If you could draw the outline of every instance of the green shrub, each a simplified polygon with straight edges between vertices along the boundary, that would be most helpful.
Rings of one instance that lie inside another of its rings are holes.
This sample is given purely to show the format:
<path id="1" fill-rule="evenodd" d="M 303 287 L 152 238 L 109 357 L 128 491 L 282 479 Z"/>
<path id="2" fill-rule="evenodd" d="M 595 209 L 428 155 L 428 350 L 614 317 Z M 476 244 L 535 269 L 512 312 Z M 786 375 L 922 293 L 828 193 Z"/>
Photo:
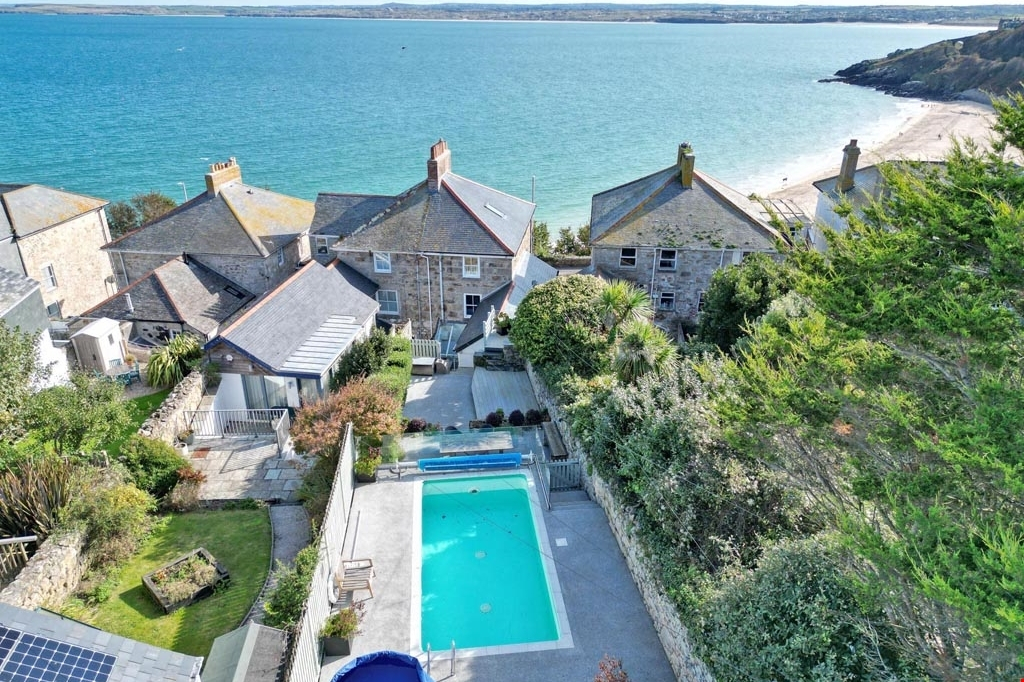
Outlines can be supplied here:
<path id="1" fill-rule="evenodd" d="M 518 351 L 534 365 L 567 364 L 575 368 L 576 372 L 587 377 L 600 373 L 608 364 L 607 340 L 602 332 L 602 320 L 596 300 L 605 284 L 598 278 L 587 275 L 575 275 L 567 277 L 559 277 L 533 288 L 526 296 L 516 312 L 516 319 L 509 336 Z"/>
<path id="2" fill-rule="evenodd" d="M 129 475 L 119 466 L 104 469 L 85 467 L 77 470 L 72 480 L 77 493 L 61 515 L 62 525 L 81 525 L 86 533 L 91 565 L 104 566 L 122 561 L 133 555 L 151 527 L 150 513 L 155 510 L 155 502 L 149 494 L 126 481 Z"/>
<path id="3" fill-rule="evenodd" d="M 312 468 L 304 475 L 301 486 L 297 493 L 298 499 L 302 502 L 314 530 L 319 530 L 331 492 L 333 480 L 338 463 L 336 458 L 319 457 Z"/>
<path id="4" fill-rule="evenodd" d="M 885 648 L 887 628 L 878 614 L 865 613 L 857 602 L 854 581 L 842 571 L 836 552 L 819 539 L 780 543 L 766 550 L 758 568 L 723 576 L 717 592 L 705 603 L 700 627 L 691 628 L 702 648 L 701 657 L 719 679 L 774 680 L 828 682 L 835 680 L 921 679 L 920 674 L 907 677 L 892 653 Z"/>
<path id="5" fill-rule="evenodd" d="M 269 594 L 265 604 L 265 612 L 264 625 L 281 629 L 289 629 L 297 623 L 309 594 L 310 584 L 319 554 L 319 541 L 314 539 L 314 543 L 301 550 L 297 555 L 293 566 L 288 566 L 278 561 L 274 574 L 276 584 Z"/>
<path id="6" fill-rule="evenodd" d="M 159 499 L 167 495 L 179 481 L 178 470 L 190 466 L 188 461 L 183 458 L 175 448 L 162 441 L 134 434 L 121 446 L 121 457 L 135 485 Z"/>

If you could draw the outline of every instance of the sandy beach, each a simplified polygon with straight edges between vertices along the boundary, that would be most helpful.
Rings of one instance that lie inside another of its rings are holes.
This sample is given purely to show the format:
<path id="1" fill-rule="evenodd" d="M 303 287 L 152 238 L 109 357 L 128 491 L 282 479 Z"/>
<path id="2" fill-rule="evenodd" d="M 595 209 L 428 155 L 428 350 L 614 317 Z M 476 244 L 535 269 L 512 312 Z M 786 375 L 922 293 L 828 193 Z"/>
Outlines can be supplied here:
<path id="1" fill-rule="evenodd" d="M 862 167 L 886 160 L 902 159 L 919 160 L 941 160 L 949 149 L 953 139 L 971 138 L 980 143 L 987 143 L 991 134 L 991 126 L 995 116 L 991 106 L 970 102 L 955 102 L 951 103 L 921 102 L 919 108 L 912 111 L 905 121 L 894 135 L 875 144 L 860 142 L 861 154 L 858 166 Z M 836 148 L 833 165 L 819 168 L 808 168 L 806 174 L 768 192 L 769 197 L 789 200 L 802 209 L 809 216 L 813 216 L 818 194 L 811 182 L 837 174 L 842 160 L 842 148 Z M 856 130 L 851 126 L 850 138 L 857 139 Z"/>

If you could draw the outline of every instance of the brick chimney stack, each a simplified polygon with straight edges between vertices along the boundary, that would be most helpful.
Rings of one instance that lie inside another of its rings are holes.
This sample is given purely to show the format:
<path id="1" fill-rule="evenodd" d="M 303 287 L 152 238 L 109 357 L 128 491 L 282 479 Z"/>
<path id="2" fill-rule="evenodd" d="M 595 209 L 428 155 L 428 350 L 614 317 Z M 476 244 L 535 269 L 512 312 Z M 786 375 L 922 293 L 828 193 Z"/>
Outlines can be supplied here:
<path id="1" fill-rule="evenodd" d="M 852 138 L 850 142 L 843 150 L 844 154 L 842 163 L 836 185 L 836 191 L 845 193 L 854 187 L 854 181 L 860 150 L 857 146 L 857 140 Z"/>
<path id="2" fill-rule="evenodd" d="M 451 154 L 445 140 L 441 139 L 431 147 L 430 156 L 427 165 L 427 172 L 428 190 L 431 192 L 437 192 L 442 178 L 451 171 Z"/>
<path id="3" fill-rule="evenodd" d="M 692 188 L 695 159 L 691 145 L 685 142 L 679 145 L 677 164 L 679 169 L 682 186 L 687 189 Z"/>
<path id="4" fill-rule="evenodd" d="M 241 181 L 242 177 L 240 167 L 237 163 L 235 157 L 230 157 L 227 162 L 221 162 L 210 164 L 210 171 L 205 177 L 207 192 L 211 197 L 216 197 L 222 186 L 234 181 Z"/>

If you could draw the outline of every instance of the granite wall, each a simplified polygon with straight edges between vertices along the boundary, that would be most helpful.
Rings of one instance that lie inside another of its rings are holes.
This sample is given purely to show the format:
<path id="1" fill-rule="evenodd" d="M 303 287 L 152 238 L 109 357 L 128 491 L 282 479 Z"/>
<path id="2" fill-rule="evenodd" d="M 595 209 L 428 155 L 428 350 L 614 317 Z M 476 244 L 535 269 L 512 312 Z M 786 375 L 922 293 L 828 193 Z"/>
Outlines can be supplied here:
<path id="1" fill-rule="evenodd" d="M 556 423 L 570 457 L 581 460 L 583 485 L 589 497 L 602 507 L 655 627 L 677 679 L 686 682 L 714 682 L 714 677 L 704 664 L 694 653 L 687 629 L 681 621 L 674 606 L 651 569 L 640 544 L 631 530 L 633 523 L 632 514 L 614 499 L 612 488 L 594 471 L 588 472 L 588 454 L 576 438 L 552 396 L 528 364 L 527 370 L 540 406 L 548 409 L 552 421 Z"/>
<path id="2" fill-rule="evenodd" d="M 84 555 L 85 535 L 80 530 L 63 535 L 49 537 L 40 546 L 12 583 L 0 592 L 0 602 L 30 610 L 42 607 L 58 607 L 76 590 L 87 566 Z"/>
<path id="3" fill-rule="evenodd" d="M 138 432 L 141 435 L 161 440 L 173 445 L 177 434 L 185 428 L 184 412 L 198 409 L 205 390 L 205 379 L 201 371 L 196 370 L 192 372 L 175 387 L 154 414 L 142 424 Z"/>

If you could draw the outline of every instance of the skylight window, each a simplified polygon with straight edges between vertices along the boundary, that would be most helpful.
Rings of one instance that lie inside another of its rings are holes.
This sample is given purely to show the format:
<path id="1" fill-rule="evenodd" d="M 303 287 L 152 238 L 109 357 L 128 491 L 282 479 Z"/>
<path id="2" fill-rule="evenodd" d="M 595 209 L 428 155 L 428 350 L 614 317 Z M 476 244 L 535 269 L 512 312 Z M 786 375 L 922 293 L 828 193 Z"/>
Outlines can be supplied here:
<path id="1" fill-rule="evenodd" d="M 485 208 L 492 212 L 501 218 L 506 219 L 507 215 L 500 210 L 489 203 L 485 203 Z"/>

